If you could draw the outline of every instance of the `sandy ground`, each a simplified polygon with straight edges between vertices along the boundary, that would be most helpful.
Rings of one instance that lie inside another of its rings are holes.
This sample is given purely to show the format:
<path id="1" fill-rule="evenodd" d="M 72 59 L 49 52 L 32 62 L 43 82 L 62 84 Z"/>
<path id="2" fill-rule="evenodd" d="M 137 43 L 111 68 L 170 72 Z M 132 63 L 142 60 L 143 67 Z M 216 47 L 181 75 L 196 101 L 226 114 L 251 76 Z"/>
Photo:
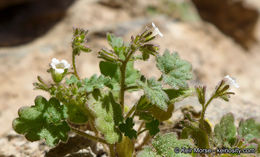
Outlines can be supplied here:
<path id="1" fill-rule="evenodd" d="M 240 88 L 235 91 L 236 95 L 232 97 L 231 101 L 227 103 L 220 100 L 211 104 L 207 113 L 207 117 L 215 124 L 222 115 L 228 112 L 233 112 L 237 119 L 252 117 L 258 118 L 260 122 L 260 99 L 259 95 L 260 91 L 260 42 L 256 43 L 249 52 L 245 51 L 228 37 L 224 35 L 213 26 L 206 23 L 188 23 L 178 22 L 163 16 L 157 16 L 149 18 L 145 17 L 133 17 L 126 11 L 122 9 L 112 9 L 95 3 L 91 1 L 78 0 L 68 11 L 66 18 L 59 23 L 45 35 L 25 45 L 9 48 L 0 48 L 0 128 L 0 144 L 6 144 L 0 150 L 0 154 L 11 155 L 15 148 L 12 142 L 8 143 L 3 143 L 8 141 L 6 135 L 10 132 L 12 120 L 17 116 L 17 111 L 21 106 L 32 105 L 35 96 L 40 95 L 49 96 L 42 92 L 33 90 L 32 83 L 36 81 L 36 77 L 39 75 L 46 80 L 51 79 L 46 71 L 52 58 L 65 59 L 70 61 L 71 53 L 70 45 L 73 26 L 80 27 L 88 29 L 92 32 L 102 33 L 107 30 L 123 36 L 123 38 L 129 41 L 130 35 L 139 33 L 145 25 L 155 22 L 164 34 L 164 38 L 159 38 L 155 41 L 161 46 L 161 53 L 166 49 L 179 52 L 181 57 L 191 62 L 193 66 L 194 80 L 190 83 L 191 85 L 204 84 L 208 86 L 208 96 L 216 84 L 226 75 L 230 75 L 236 78 Z M 77 64 L 79 71 L 81 77 L 88 77 L 95 73 L 99 73 L 98 68 L 97 50 L 107 45 L 104 37 L 97 36 L 93 33 L 90 33 L 89 45 L 94 49 L 93 53 L 83 55 L 77 59 Z M 159 71 L 155 69 L 154 60 L 152 59 L 147 63 L 137 63 L 135 66 L 142 71 L 145 75 L 159 77 Z M 199 109 L 196 98 L 191 98 L 175 105 L 179 107 L 183 105 L 194 105 Z M 138 98 L 138 94 L 127 98 L 129 104 Z M 257 39 L 260 39 L 260 26 L 258 25 L 256 32 Z M 97 13 L 96 10 L 103 10 Z M 20 141 L 24 142 L 23 137 Z"/>

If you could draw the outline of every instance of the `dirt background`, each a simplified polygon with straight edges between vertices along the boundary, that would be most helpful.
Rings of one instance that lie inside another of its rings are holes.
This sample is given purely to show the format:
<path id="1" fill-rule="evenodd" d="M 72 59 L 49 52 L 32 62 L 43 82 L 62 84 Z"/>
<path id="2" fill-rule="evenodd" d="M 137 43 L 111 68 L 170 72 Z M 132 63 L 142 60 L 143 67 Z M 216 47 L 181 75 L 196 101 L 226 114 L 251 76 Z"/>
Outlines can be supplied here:
<path id="1" fill-rule="evenodd" d="M 208 22 L 199 17 L 199 13 L 193 5 L 190 6 L 191 13 L 187 15 L 177 14 L 175 10 L 165 11 L 160 10 L 160 5 L 164 6 L 161 1 L 151 0 L 138 1 L 132 0 L 124 2 L 120 0 L 76 0 L 65 3 L 63 7 L 59 7 L 61 2 L 54 5 L 48 4 L 61 9 L 58 10 L 52 7 L 52 11 L 36 14 L 34 9 L 31 13 L 22 14 L 24 9 L 18 8 L 2 9 L 0 12 L 6 11 L 13 13 L 12 20 L 8 20 L 9 17 L 0 20 L 0 104 L 0 157 L 11 156 L 44 156 L 49 148 L 45 146 L 43 142 L 37 142 L 29 143 L 21 136 L 14 133 L 11 128 L 12 121 L 17 115 L 17 111 L 21 106 L 32 105 L 35 96 L 40 95 L 49 96 L 42 92 L 33 90 L 33 84 L 39 74 L 45 80 L 52 80 L 46 71 L 52 58 L 65 59 L 71 62 L 71 47 L 72 27 L 81 27 L 89 30 L 89 46 L 93 48 L 93 52 L 88 54 L 83 54 L 77 58 L 77 64 L 79 71 L 81 77 L 88 77 L 98 72 L 98 66 L 97 51 L 101 48 L 108 45 L 105 40 L 105 35 L 108 31 L 123 37 L 128 42 L 130 38 L 130 35 L 140 33 L 145 26 L 150 25 L 153 21 L 159 28 L 165 37 L 156 39 L 155 43 L 159 43 L 161 54 L 166 49 L 173 51 L 177 51 L 181 57 L 191 62 L 193 66 L 194 80 L 190 82 L 191 85 L 204 84 L 208 86 L 208 96 L 213 91 L 215 86 L 226 74 L 235 77 L 241 88 L 235 90 L 236 94 L 228 103 L 220 100 L 214 101 L 209 108 L 206 116 L 214 125 L 222 115 L 228 112 L 232 112 L 238 120 L 244 118 L 254 117 L 260 121 L 260 27 L 259 20 L 260 0 L 244 0 L 242 4 L 249 8 L 253 8 L 256 14 L 251 17 L 246 17 L 246 19 L 252 18 L 249 28 L 243 24 L 234 26 L 238 31 L 239 40 L 232 38 L 232 33 L 237 35 L 237 32 L 228 33 L 222 30 L 220 26 L 212 21 Z M 154 60 L 152 59 L 147 63 L 138 63 L 134 66 L 139 69 L 147 76 L 153 76 L 158 77 L 159 73 L 154 64 Z M 201 109 L 195 98 L 189 98 L 180 103 L 176 104 L 177 108 L 184 105 L 194 105 L 196 109 Z M 138 99 L 138 94 L 134 94 L 133 96 L 127 95 L 127 104 L 131 104 L 134 100 Z M 31 14 L 36 16 L 31 16 L 20 26 L 19 19 L 23 16 L 27 17 Z M 238 19 L 242 19 L 244 12 L 236 13 Z M 213 13 L 210 19 L 218 16 Z M 42 28 L 44 25 L 44 29 L 37 31 L 38 28 Z M 150 7 L 151 5 L 159 7 L 157 8 Z M 19 9 L 21 13 L 19 18 L 18 13 Z M 244 35 L 240 30 L 245 30 Z M 10 6 L 5 3 L 4 7 Z M 219 16 L 220 20 L 224 16 Z M 222 14 L 228 14 L 226 11 Z"/>

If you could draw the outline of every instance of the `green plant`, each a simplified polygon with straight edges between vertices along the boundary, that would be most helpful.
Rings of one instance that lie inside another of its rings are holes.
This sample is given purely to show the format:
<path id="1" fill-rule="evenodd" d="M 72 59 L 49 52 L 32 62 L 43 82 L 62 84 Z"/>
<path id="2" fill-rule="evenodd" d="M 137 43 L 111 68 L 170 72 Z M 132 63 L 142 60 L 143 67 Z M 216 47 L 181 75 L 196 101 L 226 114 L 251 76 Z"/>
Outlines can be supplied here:
<path id="1" fill-rule="evenodd" d="M 208 106 L 214 99 L 219 98 L 229 102 L 229 97 L 233 92 L 229 91 L 230 85 L 232 85 L 238 88 L 239 87 L 236 83 L 230 76 L 226 76 L 217 86 L 211 97 L 206 101 L 206 86 L 201 86 L 195 87 L 196 92 L 197 94 L 198 100 L 202 106 L 202 111 L 197 112 L 191 107 L 186 107 L 182 109 L 184 119 L 180 120 L 177 126 L 181 124 L 182 128 L 178 140 L 176 134 L 171 133 L 162 135 L 162 134 L 157 135 L 154 139 L 151 146 L 146 147 L 137 155 L 140 157 L 157 156 L 155 157 L 164 156 L 170 157 L 177 156 L 205 156 L 206 153 L 209 156 L 219 156 L 223 157 L 236 156 L 254 156 L 260 152 L 260 124 L 256 122 L 252 118 L 245 120 L 241 120 L 238 127 L 235 126 L 234 121 L 234 117 L 232 113 L 228 113 L 222 117 L 220 123 L 215 125 L 214 130 L 212 128 L 209 122 L 205 118 L 205 113 Z"/>
<path id="2" fill-rule="evenodd" d="M 143 157 L 148 156 L 193 156 L 197 154 L 193 150 L 189 153 L 179 152 L 177 149 L 194 147 L 207 149 L 221 147 L 256 148 L 259 144 L 260 125 L 252 119 L 241 121 L 237 130 L 234 124 L 234 119 L 231 113 L 222 118 L 220 124 L 216 125 L 213 132 L 210 125 L 205 119 L 205 113 L 208 106 L 213 99 L 220 98 L 228 101 L 230 95 L 235 93 L 229 91 L 230 85 L 235 83 L 229 76 L 222 80 L 212 95 L 210 99 L 206 101 L 206 87 L 201 87 L 189 88 L 187 81 L 192 78 L 191 67 L 190 63 L 181 59 L 177 53 L 170 53 L 167 49 L 162 56 L 159 53 L 159 47 L 150 42 L 158 35 L 162 37 L 162 34 L 156 26 L 152 24 L 153 28 L 147 27 L 142 33 L 132 37 L 130 43 L 126 43 L 121 39 L 111 34 L 107 34 L 107 39 L 111 48 L 103 48 L 98 53 L 101 60 L 99 64 L 101 75 L 94 75 L 89 78 L 81 78 L 78 73 L 76 67 L 75 59 L 82 52 L 91 52 L 91 50 L 86 44 L 87 31 L 78 28 L 74 29 L 72 45 L 72 70 L 70 70 L 70 64 L 64 60 L 60 61 L 54 58 L 48 70 L 52 77 L 53 82 L 48 84 L 38 75 L 38 82 L 34 83 L 35 89 L 39 89 L 49 93 L 51 98 L 48 100 L 41 96 L 36 97 L 34 106 L 21 108 L 18 113 L 19 117 L 13 121 L 13 127 L 16 132 L 24 135 L 30 141 L 35 141 L 44 139 L 48 145 L 54 146 L 61 142 L 67 142 L 69 130 L 87 138 L 103 144 L 105 150 L 109 148 L 109 156 L 129 157 L 138 155 Z M 179 101 L 196 93 L 199 101 L 202 106 L 202 110 L 196 117 L 192 110 L 183 110 L 185 119 L 179 122 L 184 126 L 179 137 L 176 133 L 158 134 L 160 130 L 159 126 L 160 122 L 170 119 L 174 110 L 174 104 Z M 134 68 L 134 62 L 138 60 L 147 61 L 151 55 L 156 58 L 156 66 L 161 72 L 160 78 L 147 78 Z M 143 94 L 135 104 L 132 104 L 129 110 L 124 101 L 126 92 L 138 91 L 139 90 L 143 91 Z M 94 135 L 87 132 L 76 127 L 78 125 L 87 125 L 89 130 L 94 132 Z M 142 149 L 149 140 L 154 137 L 151 147 L 147 146 L 137 154 L 137 151 Z M 140 135 L 146 133 L 141 144 L 136 146 L 136 143 L 139 139 Z M 139 118 L 140 124 L 138 129 L 133 128 L 136 124 L 135 117 Z"/>

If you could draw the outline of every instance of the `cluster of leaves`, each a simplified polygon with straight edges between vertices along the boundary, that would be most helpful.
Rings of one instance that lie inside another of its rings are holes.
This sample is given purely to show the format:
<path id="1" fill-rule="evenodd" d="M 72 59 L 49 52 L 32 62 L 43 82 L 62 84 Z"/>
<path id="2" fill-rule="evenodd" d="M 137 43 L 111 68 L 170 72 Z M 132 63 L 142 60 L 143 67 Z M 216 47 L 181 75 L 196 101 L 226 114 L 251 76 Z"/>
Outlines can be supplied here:
<path id="1" fill-rule="evenodd" d="M 220 123 L 215 126 L 214 131 L 213 142 L 216 147 L 235 148 L 252 148 L 256 150 L 254 151 L 260 153 L 260 124 L 258 123 L 253 119 L 252 118 L 244 120 L 241 120 L 238 127 L 235 126 L 234 122 L 234 118 L 233 114 L 229 113 L 222 117 Z"/>
<path id="2" fill-rule="evenodd" d="M 209 100 L 206 100 L 206 87 L 204 86 L 196 87 L 196 91 L 198 98 L 198 100 L 202 106 L 202 111 L 196 112 L 193 107 L 186 107 L 182 108 L 182 112 L 184 116 L 184 118 L 175 124 L 174 128 L 181 128 L 178 135 L 180 139 L 176 143 L 180 144 L 185 139 L 192 139 L 192 143 L 195 147 L 199 148 L 203 148 L 215 150 L 218 148 L 240 148 L 240 150 L 245 149 L 251 149 L 251 155 L 256 153 L 260 153 L 260 124 L 251 118 L 246 120 L 241 120 L 238 127 L 235 126 L 233 114 L 229 113 L 223 116 L 219 124 L 216 124 L 213 129 L 211 125 L 208 120 L 204 119 L 204 115 L 208 106 L 214 98 L 220 98 L 228 102 L 230 94 L 235 94 L 229 90 L 230 86 L 224 78 L 217 86 L 215 90 Z M 193 156 L 200 155 L 193 152 L 189 154 L 183 153 L 174 154 L 174 152 L 166 151 L 164 147 L 174 146 L 169 150 L 173 150 L 177 147 L 180 149 L 182 148 L 176 144 L 169 144 L 165 141 L 158 138 L 157 140 L 155 137 L 155 141 L 152 144 L 153 148 L 149 147 L 140 152 L 138 156 L 146 156 L 150 155 L 155 156 L 188 156 Z M 234 152 L 234 154 L 214 154 L 221 156 L 228 156 L 241 155 Z M 154 143 L 161 143 L 159 148 L 154 146 Z M 167 154 L 161 154 L 160 152 L 163 152 Z M 190 148 L 189 146 L 184 148 Z"/>
<path id="3" fill-rule="evenodd" d="M 18 113 L 19 117 L 20 118 L 16 118 L 13 122 L 13 127 L 16 132 L 22 134 L 24 134 L 26 138 L 30 141 L 36 141 L 41 139 L 45 139 L 47 144 L 53 146 L 57 144 L 60 140 L 66 142 L 68 138 L 68 131 L 70 131 L 70 127 L 68 125 L 65 120 L 68 116 L 67 114 L 67 110 L 66 106 L 60 105 L 59 101 L 55 98 L 51 98 L 48 102 L 44 97 L 38 96 L 35 100 L 35 106 L 21 108 Z"/>
<path id="4" fill-rule="evenodd" d="M 191 155 L 187 154 L 181 153 L 175 151 L 176 148 L 191 148 L 194 146 L 191 140 L 185 139 L 180 139 L 180 141 L 175 133 L 167 133 L 162 135 L 160 134 L 155 137 L 150 147 L 148 146 L 144 148 L 145 149 L 140 152 L 139 152 L 137 156 L 140 157 L 188 157 Z"/>
<path id="5" fill-rule="evenodd" d="M 93 140 L 107 144 L 110 149 L 110 155 L 115 156 L 116 152 L 118 156 L 133 156 L 135 149 L 135 142 L 141 133 L 145 132 L 147 137 L 155 137 L 151 147 L 147 147 L 138 154 L 142 157 L 150 155 L 155 156 L 191 156 L 188 154 L 175 154 L 174 147 L 190 147 L 195 146 L 203 148 L 219 147 L 239 147 L 243 148 L 258 144 L 259 134 L 259 125 L 252 120 L 241 121 L 238 129 L 233 125 L 234 120 L 233 116 L 228 115 L 224 116 L 219 124 L 215 126 L 214 133 L 210 125 L 204 118 L 206 110 L 211 101 L 216 98 L 221 98 L 228 101 L 230 95 L 235 93 L 229 92 L 229 86 L 224 80 L 219 84 L 209 100 L 206 101 L 206 87 L 201 87 L 189 88 L 187 81 L 192 78 L 191 67 L 190 63 L 181 59 L 176 52 L 170 53 L 167 49 L 161 56 L 158 51 L 159 47 L 150 42 L 155 38 L 152 29 L 146 27 L 145 31 L 131 38 L 130 43 L 126 43 L 122 39 L 111 34 L 107 34 L 107 39 L 111 48 L 103 48 L 98 53 L 101 60 L 99 64 L 100 72 L 100 76 L 94 75 L 89 78 L 80 78 L 76 69 L 75 56 L 80 55 L 80 52 L 90 52 L 91 50 L 86 44 L 86 40 L 87 31 L 75 28 L 72 44 L 73 51 L 72 56 L 73 71 L 66 69 L 60 76 L 62 80 L 47 84 L 41 77 L 38 77 L 38 82 L 34 83 L 35 88 L 48 92 L 51 97 L 49 101 L 39 95 L 35 100 L 35 105 L 33 106 L 20 109 L 18 113 L 19 117 L 13 121 L 13 127 L 16 132 L 20 134 L 24 134 L 29 141 L 34 141 L 45 139 L 47 144 L 51 146 L 57 145 L 60 141 L 66 142 L 70 130 Z M 157 135 L 160 131 L 159 124 L 164 121 L 170 119 L 174 110 L 174 104 L 193 94 L 197 93 L 199 102 L 202 106 L 202 111 L 194 117 L 193 110 L 183 110 L 185 119 L 181 123 L 183 127 L 179 136 L 174 133 Z M 134 62 L 138 60 L 146 61 L 153 55 L 156 60 L 156 65 L 162 75 L 158 78 L 147 78 L 134 68 Z M 143 92 L 138 101 L 134 104 L 130 110 L 125 107 L 124 97 L 126 92 L 138 91 L 139 90 Z M 85 124 L 90 126 L 91 130 L 95 132 L 95 136 L 76 129 L 73 124 Z M 136 124 L 135 117 L 137 117 L 141 123 L 138 129 L 135 129 Z M 56 74 L 54 69 L 49 69 L 54 79 Z"/>
<path id="6" fill-rule="evenodd" d="M 247 149 L 255 150 L 255 153 L 259 153 L 260 149 L 260 124 L 257 124 L 254 119 L 251 118 L 246 120 L 241 120 L 238 127 L 235 126 L 234 121 L 234 117 L 230 112 L 222 117 L 220 123 L 215 125 L 214 130 L 209 138 L 210 138 L 210 147 L 207 147 L 212 149 L 221 148 L 239 148 L 240 150 L 249 148 Z M 205 138 L 201 136 L 204 134 L 196 128 L 192 128 L 192 132 L 191 137 L 193 138 L 181 137 L 183 139 L 179 139 L 175 133 L 169 133 L 162 135 L 160 134 L 155 137 L 151 145 L 152 146 L 146 146 L 143 150 L 138 153 L 137 157 L 150 157 L 148 156 L 157 157 L 163 156 L 168 157 L 179 157 L 177 156 L 183 157 L 187 156 L 188 157 L 201 155 L 203 154 L 197 154 L 193 151 L 186 153 L 180 149 L 184 148 L 188 149 L 193 148 L 206 148 L 198 145 L 200 144 L 193 141 L 200 140 L 205 143 Z M 215 154 L 223 157 L 240 155 L 242 156 L 248 154 Z"/>

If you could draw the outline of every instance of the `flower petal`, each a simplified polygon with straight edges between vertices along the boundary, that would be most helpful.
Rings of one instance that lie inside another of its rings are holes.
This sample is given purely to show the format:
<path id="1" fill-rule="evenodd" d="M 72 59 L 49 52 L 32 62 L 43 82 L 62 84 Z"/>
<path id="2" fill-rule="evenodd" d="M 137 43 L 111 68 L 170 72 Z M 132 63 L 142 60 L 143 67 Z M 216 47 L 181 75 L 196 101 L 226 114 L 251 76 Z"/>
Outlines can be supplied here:
<path id="1" fill-rule="evenodd" d="M 70 64 L 65 60 L 61 60 L 61 64 L 62 62 L 64 66 L 64 69 L 66 69 L 70 68 Z"/>
<path id="2" fill-rule="evenodd" d="M 52 60 L 53 65 L 54 63 L 55 65 L 60 63 L 60 61 L 58 59 L 54 58 Z"/>
<path id="3" fill-rule="evenodd" d="M 159 36 L 163 37 L 163 35 L 158 28 L 154 30 L 156 31 L 156 32 Z"/>
<path id="4" fill-rule="evenodd" d="M 152 22 L 152 26 L 155 28 L 157 28 L 155 24 Z"/>
<path id="5" fill-rule="evenodd" d="M 60 74 L 64 72 L 64 69 L 55 69 L 55 73 L 56 72 Z"/>
<path id="6" fill-rule="evenodd" d="M 227 74 L 224 78 L 230 86 L 234 86 L 235 88 L 239 88 L 239 86 L 235 80 L 236 79 L 234 79 L 228 75 Z"/>
<path id="7" fill-rule="evenodd" d="M 163 35 L 160 31 L 158 27 L 152 22 L 152 25 L 154 29 L 155 36 L 158 35 L 161 37 L 163 37 Z"/>

